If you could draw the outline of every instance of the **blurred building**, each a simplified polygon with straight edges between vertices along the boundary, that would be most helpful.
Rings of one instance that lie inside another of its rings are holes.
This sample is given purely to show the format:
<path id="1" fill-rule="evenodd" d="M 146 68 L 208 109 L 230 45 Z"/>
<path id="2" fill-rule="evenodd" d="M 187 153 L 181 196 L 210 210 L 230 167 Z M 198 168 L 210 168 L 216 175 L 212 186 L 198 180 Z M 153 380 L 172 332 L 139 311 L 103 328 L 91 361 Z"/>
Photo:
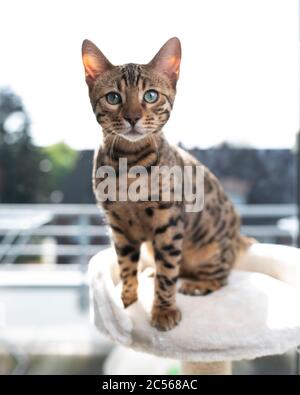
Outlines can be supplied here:
<path id="1" fill-rule="evenodd" d="M 197 158 L 211 170 L 221 181 L 226 191 L 234 202 L 248 204 L 289 204 L 295 202 L 295 158 L 293 152 L 287 149 L 269 149 L 237 148 L 224 144 L 218 147 L 207 149 L 194 148 L 188 151 Z M 92 174 L 93 152 L 92 150 L 81 151 L 74 168 L 65 181 L 63 188 L 63 203 L 94 203 L 91 178 Z"/>

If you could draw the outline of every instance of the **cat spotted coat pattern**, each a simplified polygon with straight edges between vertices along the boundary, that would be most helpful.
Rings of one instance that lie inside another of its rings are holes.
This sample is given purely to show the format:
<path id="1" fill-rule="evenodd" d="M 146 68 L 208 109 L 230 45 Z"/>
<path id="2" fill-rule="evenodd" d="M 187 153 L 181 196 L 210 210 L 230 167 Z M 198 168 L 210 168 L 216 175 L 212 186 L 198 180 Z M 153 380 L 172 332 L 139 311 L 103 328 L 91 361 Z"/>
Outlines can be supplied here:
<path id="1" fill-rule="evenodd" d="M 205 295 L 225 285 L 229 274 L 239 254 L 246 249 L 251 241 L 239 235 L 240 220 L 233 206 L 216 177 L 204 166 L 204 209 L 197 212 L 186 212 L 184 201 L 173 201 L 174 187 L 169 200 L 164 202 L 161 198 L 163 184 L 159 184 L 158 201 L 133 201 L 107 200 L 101 203 L 111 228 L 113 240 L 118 258 L 122 288 L 122 298 L 124 305 L 128 306 L 137 300 L 137 276 L 141 245 L 145 242 L 152 248 L 156 266 L 154 299 L 151 316 L 151 324 L 159 330 L 169 330 L 179 323 L 182 315 L 176 305 L 177 281 L 179 277 L 185 278 L 178 291 L 184 294 L 191 295 Z M 201 165 L 197 160 L 185 152 L 169 144 L 165 138 L 162 129 L 169 118 L 174 102 L 181 58 L 181 46 L 178 38 L 172 38 L 163 46 L 152 60 L 146 64 L 127 64 L 120 66 L 113 66 L 102 53 L 92 42 L 85 40 L 82 47 L 82 54 L 86 80 L 94 114 L 103 131 L 103 143 L 95 156 L 93 176 L 93 185 L 96 199 L 101 200 L 98 194 L 98 185 L 104 179 L 97 177 L 97 169 L 108 165 L 115 169 L 118 177 L 118 167 L 120 159 L 126 158 L 128 165 L 128 171 L 134 166 L 143 166 L 150 171 L 146 177 L 146 183 L 150 184 L 150 174 L 151 166 L 178 166 L 182 168 L 188 165 L 194 167 Z M 128 188 L 133 180 L 128 178 Z"/>

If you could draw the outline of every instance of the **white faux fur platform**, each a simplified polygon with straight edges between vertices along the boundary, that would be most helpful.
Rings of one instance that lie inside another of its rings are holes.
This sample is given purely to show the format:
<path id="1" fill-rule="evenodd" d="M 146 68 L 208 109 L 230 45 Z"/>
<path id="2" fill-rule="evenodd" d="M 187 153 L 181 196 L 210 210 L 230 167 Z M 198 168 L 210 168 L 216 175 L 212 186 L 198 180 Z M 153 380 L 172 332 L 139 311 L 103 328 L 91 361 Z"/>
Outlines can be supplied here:
<path id="1" fill-rule="evenodd" d="M 98 329 L 116 342 L 137 350 L 181 360 L 206 362 L 249 359 L 265 355 L 282 353 L 300 344 L 300 250 L 290 247 L 267 244 L 254 244 L 237 265 L 237 269 L 263 272 L 259 273 L 234 270 L 231 275 L 227 286 L 209 295 L 193 297 L 177 293 L 177 300 L 183 316 L 181 323 L 170 332 L 160 332 L 149 325 L 150 310 L 153 298 L 153 278 L 149 278 L 145 272 L 139 275 L 139 301 L 125 310 L 120 297 L 120 289 L 117 285 L 118 279 L 116 257 L 112 248 L 99 253 L 93 257 L 89 265 L 90 282 L 93 301 L 93 320 Z"/>

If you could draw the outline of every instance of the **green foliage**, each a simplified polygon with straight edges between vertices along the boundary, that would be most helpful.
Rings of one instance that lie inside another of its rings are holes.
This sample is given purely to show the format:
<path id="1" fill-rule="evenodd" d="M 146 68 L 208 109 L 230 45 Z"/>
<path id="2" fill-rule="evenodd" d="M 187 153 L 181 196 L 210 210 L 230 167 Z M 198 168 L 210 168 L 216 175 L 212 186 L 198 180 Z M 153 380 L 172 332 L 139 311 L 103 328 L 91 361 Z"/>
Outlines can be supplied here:
<path id="1" fill-rule="evenodd" d="M 47 185 L 44 185 L 44 191 L 46 190 L 51 191 L 59 189 L 62 187 L 65 179 L 70 173 L 74 167 L 75 164 L 78 157 L 78 152 L 70 147 L 66 144 L 62 142 L 46 147 L 40 148 L 41 162 L 41 169 L 44 173 L 47 180 Z"/>
<path id="2" fill-rule="evenodd" d="M 59 191 L 63 185 L 65 178 L 69 175 L 73 168 L 77 159 L 78 153 L 65 144 L 60 143 L 47 147 L 37 147 L 32 144 L 30 133 L 30 120 L 21 100 L 21 98 L 8 89 L 0 89 L 0 203 L 45 203 L 54 202 L 52 192 Z"/>

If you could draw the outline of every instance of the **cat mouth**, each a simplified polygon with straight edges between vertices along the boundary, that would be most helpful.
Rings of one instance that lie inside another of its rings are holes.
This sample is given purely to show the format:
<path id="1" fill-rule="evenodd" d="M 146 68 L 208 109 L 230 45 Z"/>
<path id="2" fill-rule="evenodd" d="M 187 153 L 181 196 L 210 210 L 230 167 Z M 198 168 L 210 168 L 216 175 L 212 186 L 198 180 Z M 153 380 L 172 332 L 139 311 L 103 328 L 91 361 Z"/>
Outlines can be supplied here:
<path id="1" fill-rule="evenodd" d="M 122 137 L 129 141 L 136 141 L 142 139 L 144 136 L 145 135 L 133 129 L 132 128 L 129 132 L 122 134 Z"/>

